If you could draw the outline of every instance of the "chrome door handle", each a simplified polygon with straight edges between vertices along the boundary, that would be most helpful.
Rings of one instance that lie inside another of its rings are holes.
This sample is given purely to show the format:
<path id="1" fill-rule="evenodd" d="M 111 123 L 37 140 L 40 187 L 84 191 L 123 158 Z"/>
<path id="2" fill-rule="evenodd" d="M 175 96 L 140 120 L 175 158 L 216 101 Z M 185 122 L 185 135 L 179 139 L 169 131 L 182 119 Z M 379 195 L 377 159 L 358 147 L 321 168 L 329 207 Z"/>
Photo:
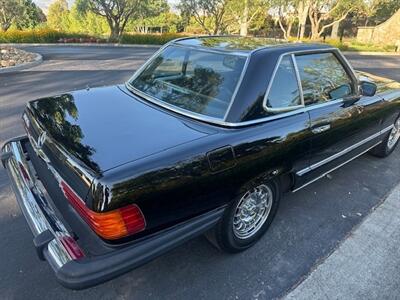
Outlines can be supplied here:
<path id="1" fill-rule="evenodd" d="M 326 131 L 330 129 L 332 127 L 329 124 L 327 125 L 325 125 L 313 128 L 312 131 L 315 134 L 321 133 Z"/>

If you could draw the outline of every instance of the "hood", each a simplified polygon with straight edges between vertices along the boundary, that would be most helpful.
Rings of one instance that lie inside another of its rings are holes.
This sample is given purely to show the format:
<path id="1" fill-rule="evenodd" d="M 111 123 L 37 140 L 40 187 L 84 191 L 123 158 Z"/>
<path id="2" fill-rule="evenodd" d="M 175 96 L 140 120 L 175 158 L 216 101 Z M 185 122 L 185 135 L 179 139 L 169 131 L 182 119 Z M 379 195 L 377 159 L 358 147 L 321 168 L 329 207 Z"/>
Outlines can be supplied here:
<path id="1" fill-rule="evenodd" d="M 52 97 L 31 101 L 28 108 L 33 116 L 40 124 L 43 129 L 52 140 L 61 146 L 68 153 L 78 159 L 98 174 L 102 173 L 110 169 L 141 158 L 193 140 L 198 139 L 213 133 L 209 126 L 180 117 L 148 103 L 142 101 L 128 91 L 122 86 L 113 86 L 72 92 Z"/>

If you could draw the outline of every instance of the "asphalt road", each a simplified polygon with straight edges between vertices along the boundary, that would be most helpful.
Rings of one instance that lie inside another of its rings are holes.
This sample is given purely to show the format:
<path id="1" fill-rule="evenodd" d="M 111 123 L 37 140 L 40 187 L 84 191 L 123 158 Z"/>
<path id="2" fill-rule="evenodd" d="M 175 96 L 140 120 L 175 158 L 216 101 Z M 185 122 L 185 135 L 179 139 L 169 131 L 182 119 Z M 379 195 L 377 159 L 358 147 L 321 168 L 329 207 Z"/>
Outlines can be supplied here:
<path id="1" fill-rule="evenodd" d="M 268 299 L 282 296 L 305 277 L 322 259 L 331 253 L 352 230 L 385 196 L 400 180 L 400 152 L 398 148 L 388 159 L 380 159 L 365 155 L 334 172 L 329 178 L 325 178 L 296 193 L 285 195 L 275 221 L 269 231 L 258 244 L 244 253 L 228 255 L 219 252 L 202 237 L 195 239 L 142 267 L 104 284 L 84 291 L 69 291 L 57 283 L 50 267 L 36 257 L 32 243 L 32 236 L 25 221 L 18 208 L 4 171 L 0 169 L 0 299 L 149 299 Z M 65 91 L 93 86 L 108 85 L 125 81 L 140 64 L 156 50 L 155 48 L 29 47 L 28 49 L 42 54 L 45 62 L 29 70 L 0 75 L 0 145 L 6 139 L 23 133 L 20 118 L 24 105 L 28 100 Z M 348 57 L 357 69 L 400 80 L 400 57 L 367 56 L 349 55 Z"/>

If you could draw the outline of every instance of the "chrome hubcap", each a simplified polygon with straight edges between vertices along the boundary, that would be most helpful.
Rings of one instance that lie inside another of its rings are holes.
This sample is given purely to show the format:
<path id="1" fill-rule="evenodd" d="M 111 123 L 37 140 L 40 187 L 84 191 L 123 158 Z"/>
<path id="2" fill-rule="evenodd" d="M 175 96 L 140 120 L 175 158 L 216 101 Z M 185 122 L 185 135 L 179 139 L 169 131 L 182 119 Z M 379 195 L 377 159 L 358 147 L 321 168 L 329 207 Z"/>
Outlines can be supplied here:
<path id="1" fill-rule="evenodd" d="M 254 235 L 263 225 L 268 217 L 271 210 L 273 199 L 273 191 L 266 185 L 261 185 L 245 193 L 239 202 L 236 208 L 233 223 L 233 231 L 236 237 L 240 239 L 245 239 Z"/>
<path id="2" fill-rule="evenodd" d="M 397 142 L 400 138 L 400 118 L 395 122 L 394 126 L 391 131 L 388 140 L 387 145 L 389 149 L 393 148 L 396 144 Z"/>

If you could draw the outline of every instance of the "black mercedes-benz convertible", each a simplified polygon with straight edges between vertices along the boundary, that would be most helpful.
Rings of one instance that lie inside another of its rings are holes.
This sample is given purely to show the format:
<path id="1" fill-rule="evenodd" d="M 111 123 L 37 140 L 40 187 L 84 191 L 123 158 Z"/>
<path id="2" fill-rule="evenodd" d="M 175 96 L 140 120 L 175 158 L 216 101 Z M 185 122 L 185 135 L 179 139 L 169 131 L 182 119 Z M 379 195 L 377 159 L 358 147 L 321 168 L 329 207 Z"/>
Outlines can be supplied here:
<path id="1" fill-rule="evenodd" d="M 108 280 L 143 264 L 191 238 L 204 233 L 215 246 L 227 252 L 237 252 L 247 249 L 264 235 L 276 214 L 283 192 L 295 192 L 366 152 L 381 157 L 389 156 L 400 140 L 400 84 L 390 80 L 354 71 L 339 50 L 325 45 L 282 43 L 265 39 L 230 37 L 201 37 L 174 40 L 160 49 L 123 85 L 81 90 L 29 102 L 21 118 L 27 134 L 7 141 L 2 148 L 1 160 L 8 173 L 20 207 L 34 235 L 33 242 L 40 258 L 48 261 L 62 285 L 76 289 L 85 288 Z"/>

